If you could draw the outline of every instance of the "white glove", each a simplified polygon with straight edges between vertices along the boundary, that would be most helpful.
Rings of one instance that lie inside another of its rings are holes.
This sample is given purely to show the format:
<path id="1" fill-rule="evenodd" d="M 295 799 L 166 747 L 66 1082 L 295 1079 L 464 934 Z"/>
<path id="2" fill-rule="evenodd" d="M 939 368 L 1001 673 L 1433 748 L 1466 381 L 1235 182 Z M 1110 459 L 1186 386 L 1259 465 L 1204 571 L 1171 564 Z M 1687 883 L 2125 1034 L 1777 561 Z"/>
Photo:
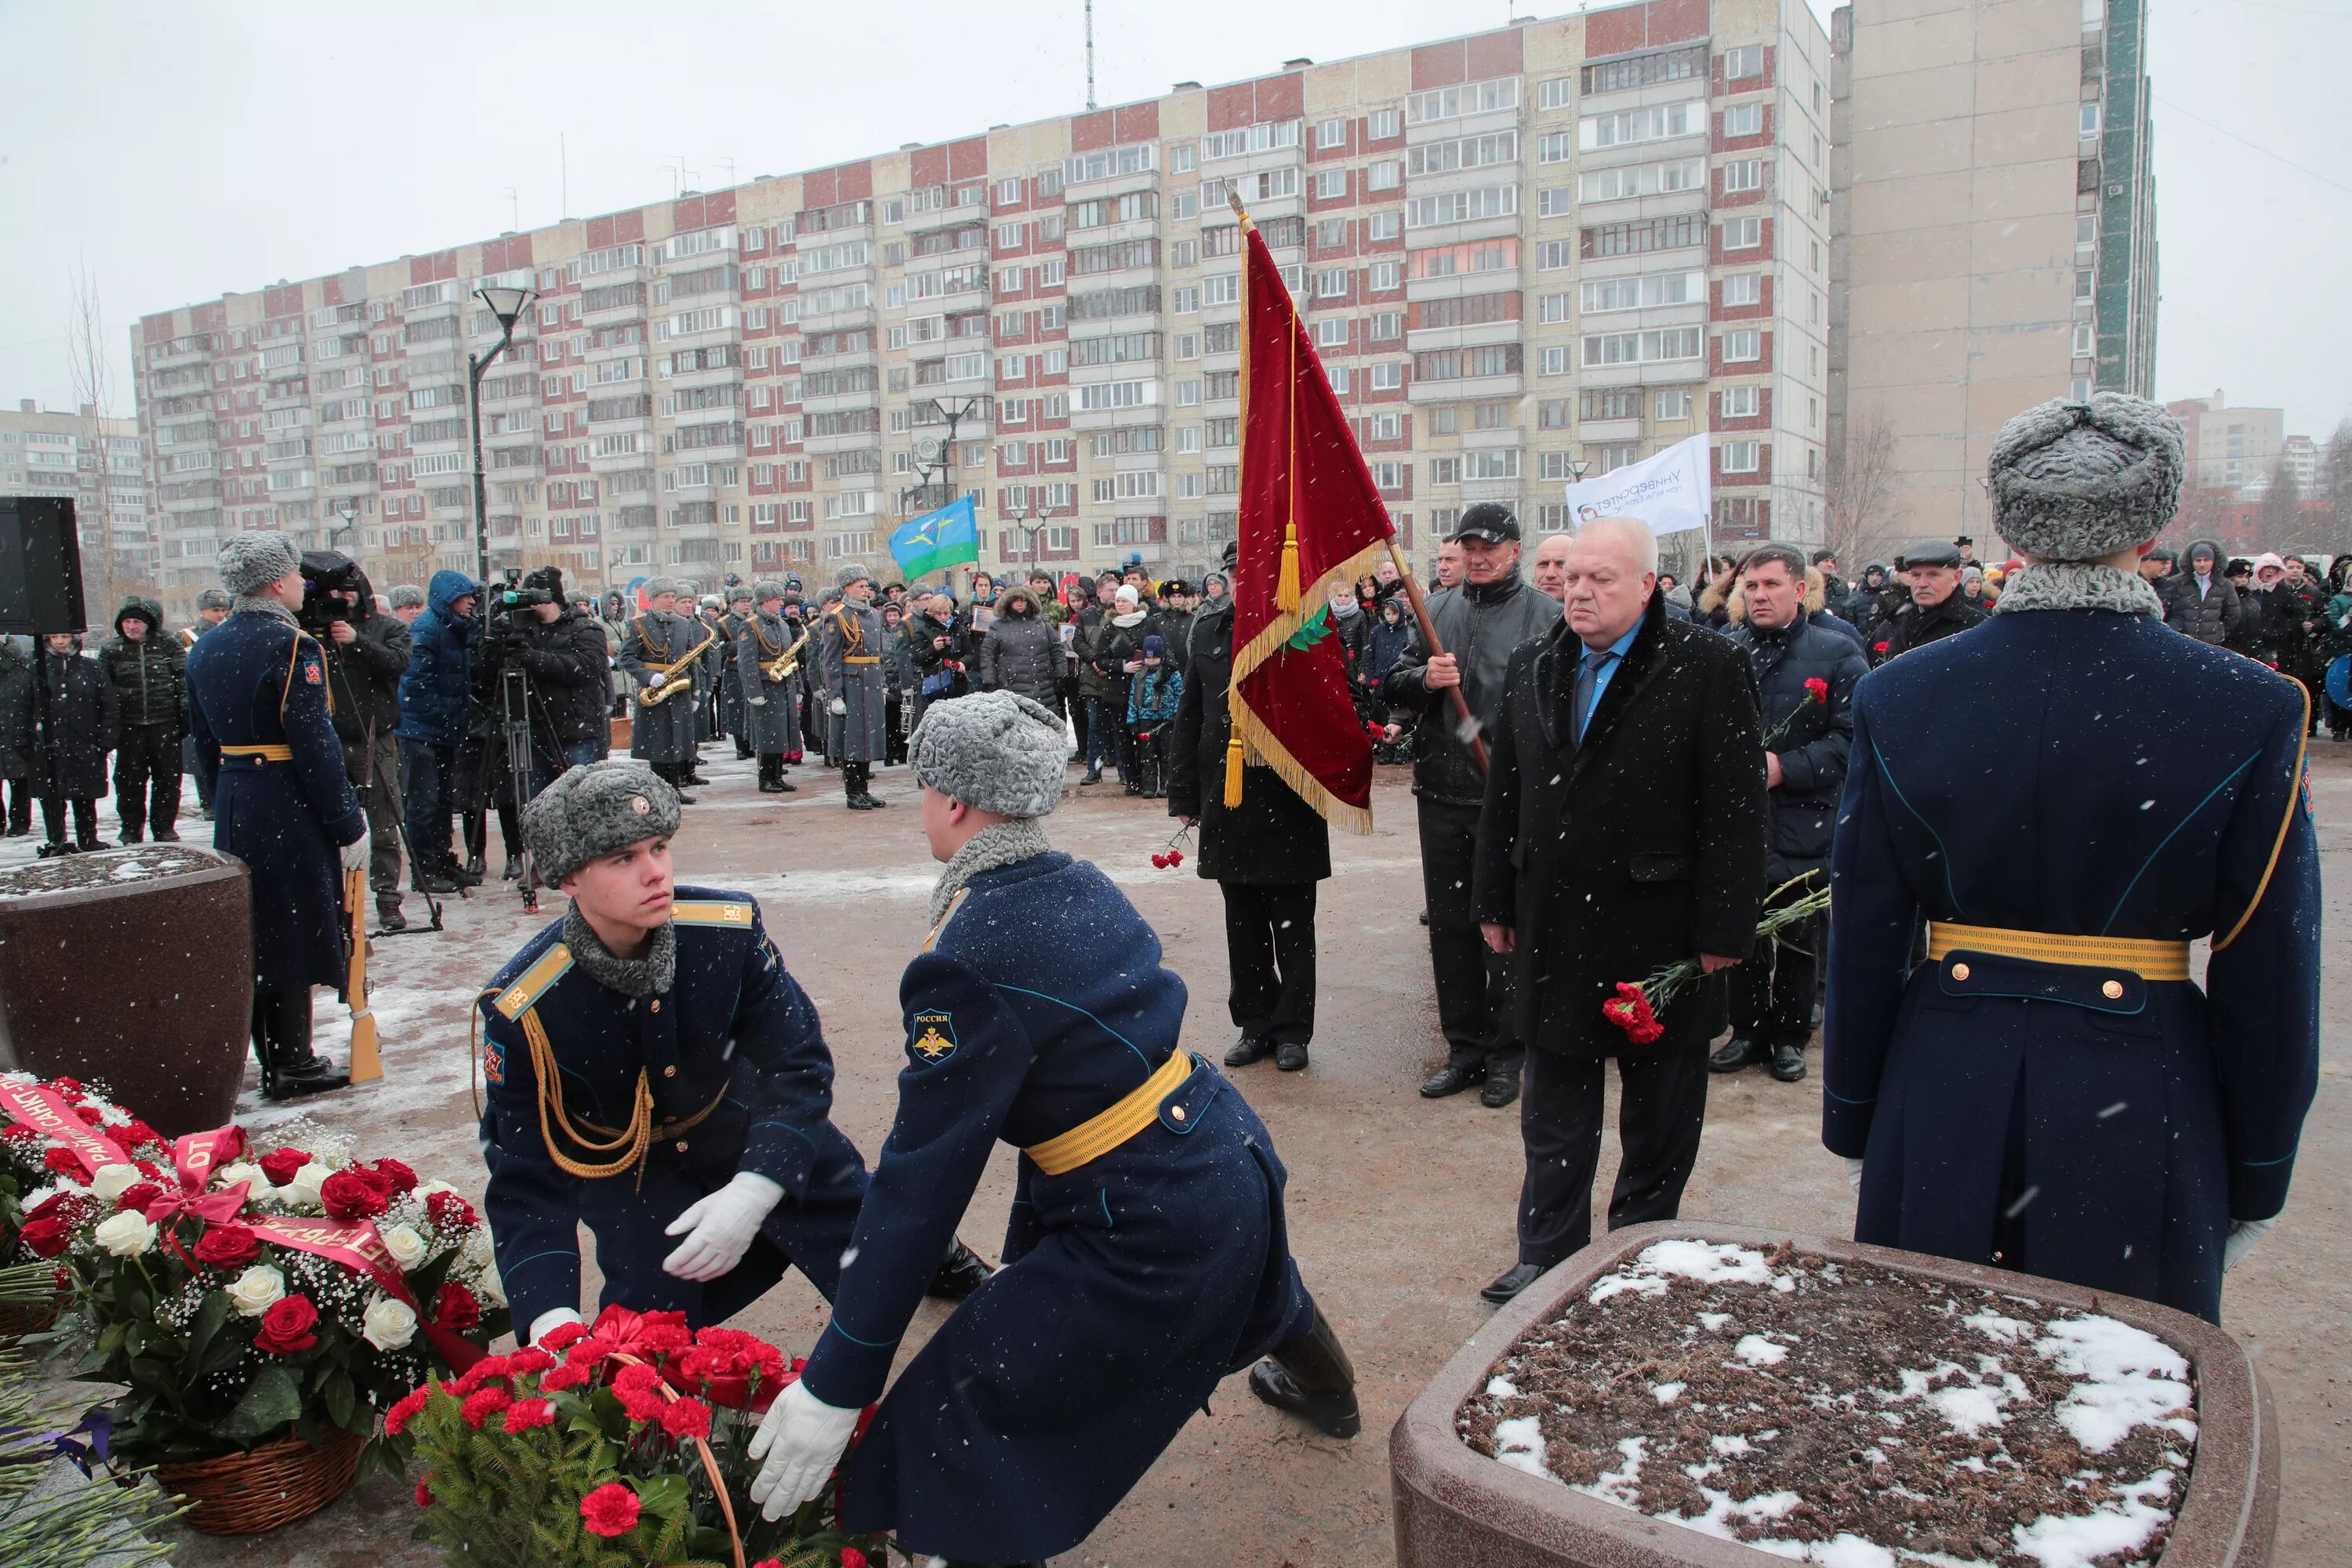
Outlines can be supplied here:
<path id="1" fill-rule="evenodd" d="M 2242 1221 L 2232 1220 L 2225 1242 L 2223 1266 L 2225 1273 L 2233 1268 L 2251 1247 L 2273 1227 L 2275 1220 L 2260 1220 Z"/>
<path id="2" fill-rule="evenodd" d="M 769 1521 L 784 1518 L 821 1493 L 854 1433 L 859 1411 L 829 1405 L 809 1392 L 804 1382 L 795 1381 L 787 1386 L 764 1416 L 749 1447 L 749 1458 L 762 1464 L 751 1487 L 751 1498 Z"/>
<path id="3" fill-rule="evenodd" d="M 772 1179 L 749 1172 L 739 1172 L 728 1184 L 690 1205 L 666 1228 L 665 1235 L 693 1234 L 663 1262 L 664 1270 L 672 1276 L 694 1281 L 709 1281 L 728 1273 L 741 1260 L 763 1220 L 781 1200 L 784 1190 Z"/>
<path id="4" fill-rule="evenodd" d="M 1858 1193 L 1862 1184 L 1864 1162 L 1861 1157 L 1847 1157 L 1845 1161 L 1847 1178 L 1851 1188 Z"/>
<path id="5" fill-rule="evenodd" d="M 371 836 L 364 834 L 352 844 L 341 847 L 340 852 L 341 868 L 346 872 L 366 869 L 371 853 Z"/>
<path id="6" fill-rule="evenodd" d="M 667 676 L 657 672 L 650 675 L 646 684 L 649 689 L 658 689 L 666 683 Z"/>
<path id="7" fill-rule="evenodd" d="M 847 709 L 845 700 L 837 696 L 831 699 L 827 703 L 828 711 L 835 716 L 845 715 Z"/>
<path id="8" fill-rule="evenodd" d="M 535 1342 L 555 1328 L 564 1323 L 580 1324 L 584 1322 L 580 1313 L 572 1308 L 557 1308 L 539 1315 L 530 1325 L 526 1338 L 526 1343 Z"/>
<path id="9" fill-rule="evenodd" d="M 750 700 L 750 706 L 764 706 L 768 704 L 768 699 L 763 696 L 755 696 Z"/>

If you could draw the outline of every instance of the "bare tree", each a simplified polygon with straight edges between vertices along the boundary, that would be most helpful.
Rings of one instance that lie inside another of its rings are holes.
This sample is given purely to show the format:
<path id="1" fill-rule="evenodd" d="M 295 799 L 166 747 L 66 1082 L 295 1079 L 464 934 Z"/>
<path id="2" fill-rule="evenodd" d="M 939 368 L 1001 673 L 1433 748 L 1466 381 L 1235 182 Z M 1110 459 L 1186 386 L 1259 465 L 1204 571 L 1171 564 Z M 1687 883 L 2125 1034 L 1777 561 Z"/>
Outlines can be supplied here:
<path id="1" fill-rule="evenodd" d="M 2333 554 L 2352 552 L 2352 420 L 2340 423 L 2327 439 L 2320 456 L 2317 493 L 2328 503 L 2325 513 L 2312 521 L 2321 546 Z"/>
<path id="2" fill-rule="evenodd" d="M 2271 548 L 2296 552 L 2309 547 L 2305 542 L 2301 489 L 2283 455 L 2275 462 L 2260 500 L 2259 521 L 2262 540 Z"/>
<path id="3" fill-rule="evenodd" d="M 84 471 L 94 470 L 97 521 L 79 520 L 85 544 L 95 532 L 99 547 L 83 552 L 85 612 L 95 626 L 119 596 L 118 587 L 137 586 L 144 581 L 143 560 L 137 556 L 126 560 L 118 544 L 112 517 L 116 489 L 106 424 L 113 398 L 112 376 L 102 306 L 97 283 L 85 260 L 78 258 L 71 272 L 67 338 L 69 371 L 75 400 L 84 423 L 81 442 Z"/>
<path id="4" fill-rule="evenodd" d="M 1909 509 L 1895 506 L 1898 475 L 1894 429 L 1883 414 L 1874 410 L 1849 421 L 1844 443 L 1830 447 L 1823 494 L 1824 542 L 1849 575 L 1858 575 L 1870 552 L 1886 553 L 1900 539 L 1900 527 Z"/>

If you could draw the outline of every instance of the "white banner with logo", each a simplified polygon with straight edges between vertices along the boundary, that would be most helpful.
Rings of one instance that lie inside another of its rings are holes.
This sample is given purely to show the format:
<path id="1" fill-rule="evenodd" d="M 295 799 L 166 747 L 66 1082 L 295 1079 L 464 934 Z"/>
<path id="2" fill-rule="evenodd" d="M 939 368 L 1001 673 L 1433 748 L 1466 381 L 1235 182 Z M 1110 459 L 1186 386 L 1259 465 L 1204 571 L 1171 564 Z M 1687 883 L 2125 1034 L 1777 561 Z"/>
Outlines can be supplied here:
<path id="1" fill-rule="evenodd" d="M 1709 518 L 1711 500 L 1709 440 L 1705 434 L 1693 436 L 1645 459 L 1616 468 L 1604 476 L 1566 485 L 1563 491 L 1571 527 L 1579 528 L 1592 518 L 1614 516 L 1638 519 L 1658 535 L 1706 528 Z"/>

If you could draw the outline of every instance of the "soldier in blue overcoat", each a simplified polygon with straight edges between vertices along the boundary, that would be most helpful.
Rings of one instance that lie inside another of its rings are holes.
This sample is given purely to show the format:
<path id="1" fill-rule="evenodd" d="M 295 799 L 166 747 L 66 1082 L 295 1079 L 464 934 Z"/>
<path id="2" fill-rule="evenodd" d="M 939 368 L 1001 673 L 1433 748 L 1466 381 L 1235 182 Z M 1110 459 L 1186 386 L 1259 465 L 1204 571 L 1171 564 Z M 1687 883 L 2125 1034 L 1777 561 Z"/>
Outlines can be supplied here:
<path id="1" fill-rule="evenodd" d="M 901 981 L 908 1054 L 896 1123 L 877 1165 L 828 1328 L 754 1438 L 754 1500 L 780 1518 L 825 1485 L 863 1406 L 880 1395 L 928 1270 L 1000 1140 L 1023 1148 L 1002 1268 L 907 1363 L 847 1464 L 844 1524 L 854 1531 L 895 1530 L 900 1549 L 963 1564 L 1029 1563 L 1076 1546 L 1117 1505 L 1227 1374 L 1270 1352 L 1250 1377 L 1257 1396 L 1342 1437 L 1360 1428 L 1351 1369 L 1290 1260 L 1284 1215 L 1285 1173 L 1267 1131 L 1235 1088 L 1178 1043 L 1186 995 L 1150 929 L 1099 869 L 1051 849 L 1037 821 L 1059 802 L 1067 751 L 1061 721 L 1032 700 L 1000 690 L 933 705 L 911 740 L 928 840 L 947 868 L 933 893 L 934 931 Z"/>
<path id="2" fill-rule="evenodd" d="M 2302 780 L 2306 696 L 2295 685 L 2252 660 L 2179 635 L 2132 565 L 2173 514 L 2184 468 L 2179 426 L 2153 403 L 2105 393 L 2084 404 L 2050 402 L 2011 419 L 1992 448 L 1990 480 L 2001 536 L 2028 557 L 1989 622 L 1890 661 L 1856 686 L 1852 760 L 1833 851 L 1823 1141 L 1852 1163 L 1860 1195 L 1856 1238 L 2040 1274 L 2155 1300 L 2218 1321 L 2223 1271 L 2282 1209 L 2316 1075 L 2320 905 L 2316 845 Z M 2189 942 L 2211 938 L 2203 990 L 2190 980 Z"/>
<path id="3" fill-rule="evenodd" d="M 680 821 L 677 793 L 643 763 L 614 759 L 572 767 L 525 807 L 524 829 L 536 866 L 572 900 L 566 913 L 515 954 L 483 994 L 487 1212 L 514 1320 L 530 1340 L 578 1315 L 583 1272 L 577 1229 L 584 1222 L 596 1239 L 604 1302 L 644 1310 L 682 1310 L 695 1326 L 726 1320 L 796 1267 L 830 1299 L 866 1185 L 861 1156 L 830 1120 L 833 1067 L 814 1007 L 783 965 L 749 895 L 673 884 L 668 841 Z M 940 1295 L 967 1294 L 986 1270 L 950 1237 L 925 1277 Z"/>
<path id="4" fill-rule="evenodd" d="M 679 585 L 675 579 L 655 576 L 645 583 L 646 607 L 628 619 L 621 649 L 613 666 L 635 686 L 630 756 L 644 763 L 676 789 L 690 784 L 697 752 L 700 658 L 707 632 L 697 618 L 679 608 Z"/>
<path id="5" fill-rule="evenodd" d="M 324 650 L 296 622 L 305 585 L 296 544 L 282 531 L 236 534 L 220 547 L 218 567 L 224 585 L 236 595 L 230 615 L 192 647 L 185 667 L 190 727 L 201 775 L 213 780 L 215 847 L 245 862 L 249 870 L 256 992 L 251 1029 L 266 1098 L 280 1100 L 345 1087 L 349 1079 L 311 1048 L 311 987 L 345 985 L 349 963 L 341 872 L 367 865 L 367 824 L 331 721 Z"/>

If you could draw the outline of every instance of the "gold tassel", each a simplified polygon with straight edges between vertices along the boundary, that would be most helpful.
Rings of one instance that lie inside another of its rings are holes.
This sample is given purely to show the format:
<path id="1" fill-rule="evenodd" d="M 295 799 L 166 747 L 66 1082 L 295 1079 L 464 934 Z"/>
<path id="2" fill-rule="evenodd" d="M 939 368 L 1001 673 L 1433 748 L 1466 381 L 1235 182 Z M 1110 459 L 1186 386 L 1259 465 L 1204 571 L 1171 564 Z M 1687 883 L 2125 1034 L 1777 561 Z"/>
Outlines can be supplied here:
<path id="1" fill-rule="evenodd" d="M 1239 808 L 1242 801 L 1244 774 L 1244 749 L 1241 738 L 1236 731 L 1230 739 L 1226 753 L 1223 797 L 1224 805 L 1228 810 Z"/>
<path id="2" fill-rule="evenodd" d="M 1276 603 L 1279 609 L 1286 612 L 1297 610 L 1300 605 L 1300 590 L 1297 535 L 1295 520 L 1286 523 L 1286 534 L 1277 582 Z"/>

